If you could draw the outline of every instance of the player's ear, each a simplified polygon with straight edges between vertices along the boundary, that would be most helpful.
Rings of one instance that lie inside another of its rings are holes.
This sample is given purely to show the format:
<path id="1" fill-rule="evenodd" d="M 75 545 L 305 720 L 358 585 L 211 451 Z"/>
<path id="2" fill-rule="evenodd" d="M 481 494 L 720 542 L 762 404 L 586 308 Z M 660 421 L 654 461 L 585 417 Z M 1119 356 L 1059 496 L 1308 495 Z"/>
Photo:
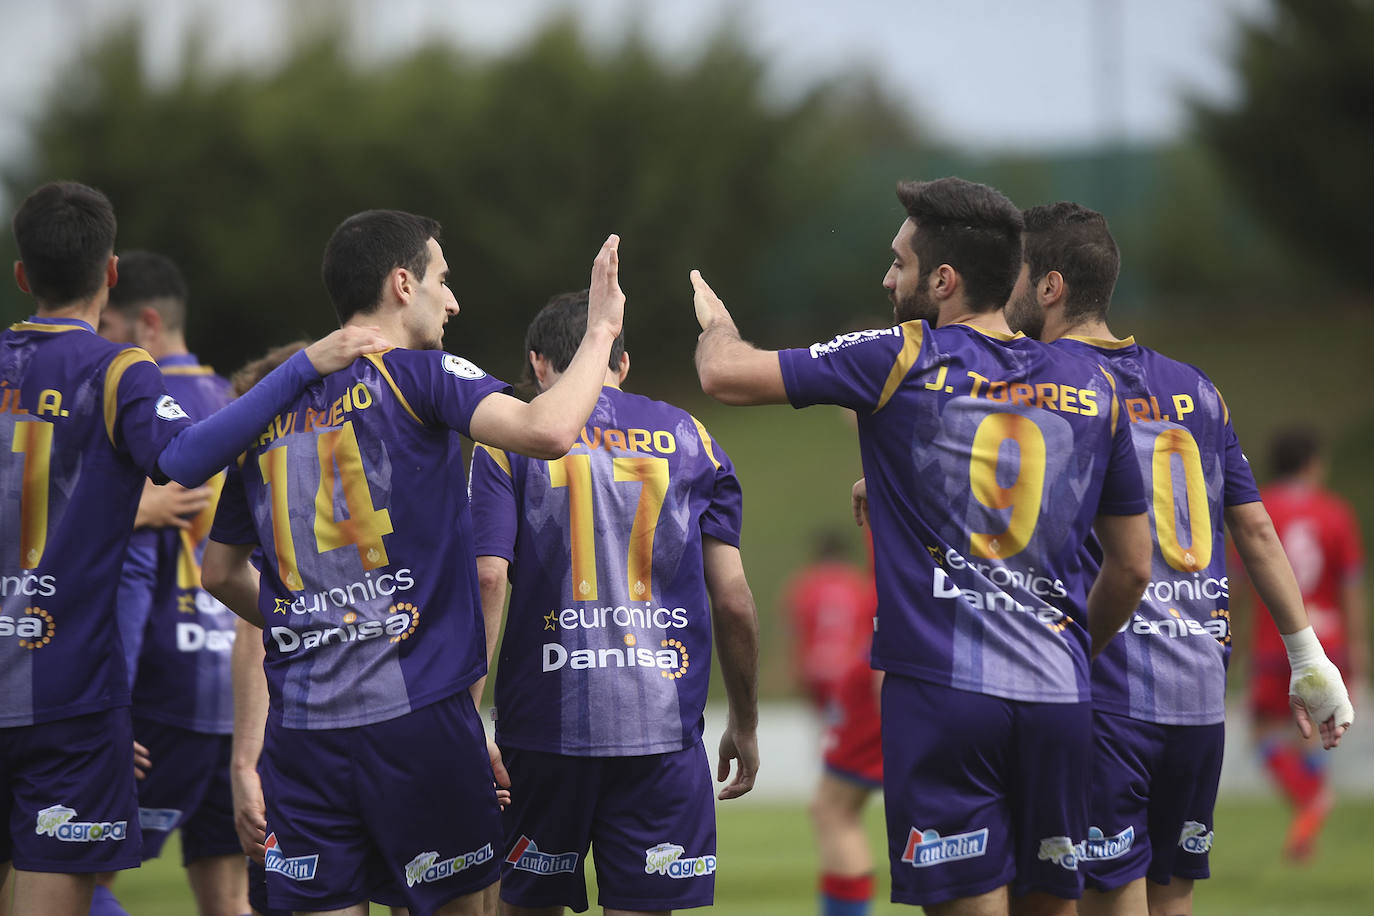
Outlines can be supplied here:
<path id="1" fill-rule="evenodd" d="M 1055 304 L 1062 300 L 1067 290 L 1067 285 L 1061 273 L 1056 270 L 1049 270 L 1041 282 L 1038 290 L 1042 304 Z"/>
<path id="2" fill-rule="evenodd" d="M 106 288 L 112 288 L 117 284 L 118 276 L 118 267 L 117 269 L 118 256 L 112 253 L 107 261 L 106 270 Z"/>
<path id="3" fill-rule="evenodd" d="M 622 384 L 627 376 L 630 368 L 630 358 L 627 351 L 622 351 L 618 373 L 618 383 Z"/>
<path id="4" fill-rule="evenodd" d="M 413 292 L 413 278 L 408 270 L 402 267 L 394 268 L 388 275 L 384 287 L 384 293 L 388 291 L 399 301 L 403 303 L 408 302 Z"/>
<path id="5" fill-rule="evenodd" d="M 532 369 L 538 388 L 542 391 L 547 388 L 547 384 L 546 380 L 549 372 L 549 362 L 543 355 L 531 349 L 528 353 L 528 359 Z"/>
<path id="6" fill-rule="evenodd" d="M 14 275 L 17 286 L 24 294 L 31 294 L 31 290 L 28 284 L 23 263 L 19 260 L 15 260 L 14 265 Z"/>
<path id="7" fill-rule="evenodd" d="M 941 265 L 931 272 L 929 281 L 931 294 L 946 298 L 955 294 L 959 286 L 959 276 L 957 271 L 950 265 L 946 263 Z"/>

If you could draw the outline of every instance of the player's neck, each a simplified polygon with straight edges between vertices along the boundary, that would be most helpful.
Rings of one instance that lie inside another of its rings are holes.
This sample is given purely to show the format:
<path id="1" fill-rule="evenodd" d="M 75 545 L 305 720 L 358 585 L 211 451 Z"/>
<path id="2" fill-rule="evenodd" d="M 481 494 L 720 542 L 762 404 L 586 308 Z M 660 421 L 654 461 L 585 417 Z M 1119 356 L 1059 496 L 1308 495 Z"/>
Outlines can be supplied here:
<path id="1" fill-rule="evenodd" d="M 163 335 L 150 342 L 146 349 L 155 361 L 160 362 L 169 357 L 174 356 L 189 355 L 189 350 L 185 342 L 184 336 L 178 334 L 173 336 Z"/>
<path id="2" fill-rule="evenodd" d="M 49 307 L 41 303 L 37 305 L 36 315 L 40 318 L 51 318 L 74 319 L 84 321 L 93 328 L 98 326 L 100 314 L 106 298 L 100 294 L 89 299 L 77 300 L 54 307 Z"/>
<path id="3" fill-rule="evenodd" d="M 1067 336 L 1105 341 L 1113 343 L 1120 342 L 1121 338 L 1116 337 L 1104 320 L 1095 318 L 1072 325 L 1053 328 L 1047 323 L 1042 339 L 1048 342 Z"/>
<path id="4" fill-rule="evenodd" d="M 939 323 L 941 327 L 954 324 L 965 324 L 981 330 L 1010 335 L 1012 334 L 1002 309 L 994 309 L 984 312 L 976 312 L 966 307 L 957 307 L 949 310 L 948 315 L 942 314 Z"/>

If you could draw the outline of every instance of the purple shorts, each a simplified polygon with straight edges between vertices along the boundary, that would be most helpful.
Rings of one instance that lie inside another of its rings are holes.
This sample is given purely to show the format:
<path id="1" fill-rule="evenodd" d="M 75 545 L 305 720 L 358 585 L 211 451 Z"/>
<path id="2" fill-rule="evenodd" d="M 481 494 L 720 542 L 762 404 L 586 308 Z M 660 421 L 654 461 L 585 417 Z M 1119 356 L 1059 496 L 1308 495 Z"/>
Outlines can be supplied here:
<path id="1" fill-rule="evenodd" d="M 1213 816 L 1222 765 L 1224 724 L 1196 726 L 1162 725 L 1099 711 L 1093 714 L 1095 744 L 1090 799 L 1089 831 L 1083 847 L 1083 868 L 1087 885 L 1098 890 L 1112 890 L 1144 876 L 1159 884 L 1168 884 L 1172 877 L 1203 879 L 1209 877 L 1208 854 L 1213 842 Z"/>
<path id="2" fill-rule="evenodd" d="M 716 860 L 715 809 L 710 767 L 702 741 L 677 752 L 627 757 L 580 757 L 503 747 L 503 759 L 512 781 L 512 803 L 505 813 L 506 840 L 503 849 L 501 900 L 513 905 L 534 908 L 566 906 L 583 913 L 588 907 L 584 870 L 588 847 L 594 847 L 600 906 L 613 909 L 655 911 L 707 906 L 713 903 Z"/>
<path id="3" fill-rule="evenodd" d="M 450 900 L 482 890 L 498 880 L 501 821 L 483 727 L 467 690 L 404 715 L 371 725 L 345 729 L 307 730 L 283 728 L 278 715 L 269 716 L 259 768 L 266 802 L 268 903 L 275 909 L 313 911 L 340 909 L 387 894 L 387 888 L 398 886 L 408 907 L 427 914 Z"/>
<path id="4" fill-rule="evenodd" d="M 1013 895 L 1036 891 L 1071 900 L 1081 896 L 1082 886 L 1074 840 L 1086 832 L 1086 784 L 1091 743 L 1090 705 L 1020 702 L 956 689 L 888 673 L 882 686 L 884 783 L 893 902 L 926 905 L 982 894 L 1008 884 Z"/>
<path id="5" fill-rule="evenodd" d="M 139 818 L 143 836 L 143 860 L 157 858 L 172 830 L 180 828 L 183 866 L 198 859 L 242 854 L 235 830 L 229 772 L 231 736 L 199 733 L 136 716 L 134 724 L 135 738 L 148 749 L 152 764 L 145 779 L 138 783 Z"/>
<path id="6" fill-rule="evenodd" d="M 268 904 L 266 869 L 251 859 L 247 859 L 248 889 L 249 905 L 256 916 L 292 916 L 293 911 L 273 908 Z M 404 896 L 396 887 L 392 886 L 377 892 L 371 899 L 371 902 L 390 907 L 403 907 L 407 905 Z"/>
<path id="7" fill-rule="evenodd" d="M 140 865 L 141 836 L 133 766 L 133 734 L 128 706 L 40 724 L 0 729 L 0 817 L 8 828 L 0 836 L 0 862 L 11 861 L 18 870 L 69 874 L 122 870 Z"/>

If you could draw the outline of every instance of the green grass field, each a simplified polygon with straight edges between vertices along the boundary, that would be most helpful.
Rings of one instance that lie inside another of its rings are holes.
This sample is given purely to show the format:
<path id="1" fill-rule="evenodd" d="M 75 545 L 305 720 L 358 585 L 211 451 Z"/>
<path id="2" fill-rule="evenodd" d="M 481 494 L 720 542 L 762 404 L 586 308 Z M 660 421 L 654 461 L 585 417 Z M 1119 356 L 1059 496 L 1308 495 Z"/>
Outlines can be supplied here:
<path id="1" fill-rule="evenodd" d="M 1367 826 L 1374 817 L 1374 800 L 1344 803 L 1332 814 L 1313 862 L 1300 867 L 1284 863 L 1279 852 L 1287 823 L 1287 812 L 1276 800 L 1229 801 L 1218 807 L 1215 846 L 1212 856 L 1213 879 L 1199 884 L 1196 912 L 1212 916 L 1367 916 L 1374 908 L 1374 870 L 1368 865 L 1374 853 L 1374 838 Z M 815 854 L 803 806 L 743 802 L 719 805 L 719 857 L 716 912 L 728 916 L 795 916 L 815 911 Z M 179 863 L 179 853 L 173 843 L 156 862 L 120 876 L 118 894 L 132 916 L 187 916 L 195 911 Z M 876 799 L 867 813 L 874 849 L 882 849 L 881 809 Z M 916 910 L 885 903 L 876 907 L 874 913 L 912 913 Z M 885 868 L 879 868 L 879 899 L 886 900 L 888 889 Z"/>

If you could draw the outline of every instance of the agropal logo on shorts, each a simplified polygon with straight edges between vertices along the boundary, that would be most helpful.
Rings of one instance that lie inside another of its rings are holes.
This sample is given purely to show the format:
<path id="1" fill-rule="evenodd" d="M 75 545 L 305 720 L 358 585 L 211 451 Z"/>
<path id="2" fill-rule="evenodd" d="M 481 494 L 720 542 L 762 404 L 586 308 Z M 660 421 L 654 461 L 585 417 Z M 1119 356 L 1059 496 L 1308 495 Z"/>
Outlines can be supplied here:
<path id="1" fill-rule="evenodd" d="M 314 854 L 307 856 L 287 857 L 280 847 L 274 832 L 270 833 L 265 842 L 265 869 L 269 872 L 274 872 L 296 881 L 306 881 L 314 879 L 320 855 Z"/>
<path id="2" fill-rule="evenodd" d="M 1038 854 L 1039 861 L 1048 861 L 1068 870 L 1077 870 L 1080 853 L 1079 849 L 1069 836 L 1053 836 L 1040 839 Z"/>
<path id="3" fill-rule="evenodd" d="M 918 869 L 986 855 L 988 840 L 988 828 L 943 837 L 935 830 L 923 830 L 912 827 L 901 860 Z"/>
<path id="4" fill-rule="evenodd" d="M 1214 832 L 1208 829 L 1206 825 L 1199 822 L 1189 820 L 1184 822 L 1179 841 L 1180 847 L 1186 852 L 1194 854 L 1207 854 L 1213 846 Z"/>
<path id="5" fill-rule="evenodd" d="M 714 873 L 716 869 L 716 855 L 709 855 L 694 857 L 684 857 L 685 850 L 682 846 L 664 841 L 645 851 L 646 857 L 645 873 L 664 875 L 671 878 L 678 879 L 707 876 Z"/>
<path id="6" fill-rule="evenodd" d="M 442 358 L 441 363 L 443 370 L 459 378 L 470 380 L 480 379 L 486 375 L 485 371 L 463 358 L 446 353 Z"/>
<path id="7" fill-rule="evenodd" d="M 77 811 L 60 803 L 41 810 L 36 815 L 35 833 L 40 836 L 48 836 L 60 841 L 84 843 L 125 840 L 127 833 L 127 821 L 103 822 L 86 822 L 76 820 Z"/>
<path id="8" fill-rule="evenodd" d="M 431 883 L 445 879 L 476 865 L 490 861 L 494 855 L 492 843 L 488 843 L 482 848 L 441 860 L 437 851 L 422 852 L 405 865 L 405 870 L 407 885 L 412 887 L 420 883 Z"/>
<path id="9" fill-rule="evenodd" d="M 506 863 L 517 869 L 540 875 L 548 875 L 562 873 L 574 873 L 580 855 L 575 852 L 556 854 L 541 852 L 532 839 L 522 834 L 506 858 Z"/>

